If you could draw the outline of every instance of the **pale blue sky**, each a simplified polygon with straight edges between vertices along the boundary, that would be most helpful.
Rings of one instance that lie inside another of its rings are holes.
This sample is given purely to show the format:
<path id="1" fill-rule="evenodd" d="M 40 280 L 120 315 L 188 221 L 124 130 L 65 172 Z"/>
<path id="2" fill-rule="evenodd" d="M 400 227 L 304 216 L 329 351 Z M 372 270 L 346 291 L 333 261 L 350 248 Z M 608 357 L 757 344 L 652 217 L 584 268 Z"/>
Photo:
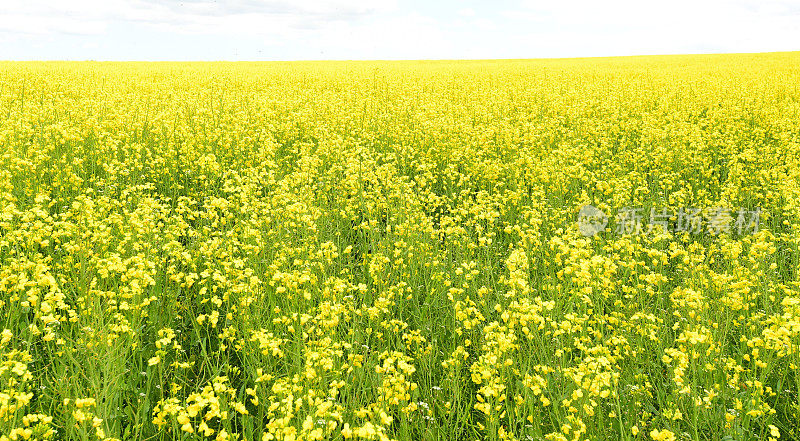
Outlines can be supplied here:
<path id="1" fill-rule="evenodd" d="M 536 0 L 459 1 L 415 0 L 320 0 L 302 1 L 280 0 L 57 0 L 0 0 L 0 59 L 137 60 L 253 60 L 530 58 L 685 53 L 753 52 L 800 50 L 800 0 L 678 0 L 653 2 L 641 0 L 565 0 L 549 2 Z"/>

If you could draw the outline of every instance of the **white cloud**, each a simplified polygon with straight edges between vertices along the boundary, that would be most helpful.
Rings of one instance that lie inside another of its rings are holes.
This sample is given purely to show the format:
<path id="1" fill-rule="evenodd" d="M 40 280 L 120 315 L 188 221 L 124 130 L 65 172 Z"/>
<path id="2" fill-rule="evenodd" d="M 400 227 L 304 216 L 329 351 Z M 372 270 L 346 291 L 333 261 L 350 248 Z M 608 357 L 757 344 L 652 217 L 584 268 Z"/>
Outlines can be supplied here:
<path id="1" fill-rule="evenodd" d="M 397 59 L 420 58 L 444 58 L 456 49 L 451 35 L 445 31 L 437 21 L 414 13 L 380 18 L 366 23 L 335 23 L 326 29 L 326 38 L 320 40 L 316 34 L 302 35 L 297 42 L 301 49 L 314 48 L 317 52 L 308 58 L 323 59 Z"/>
<path id="2" fill-rule="evenodd" d="M 287 24 L 300 28 L 311 28 L 338 21 L 355 21 L 381 12 L 390 11 L 396 6 L 393 0 L 318 0 L 299 2 L 284 0 L 237 0 L 225 2 L 210 0 L 169 0 L 165 1 L 147 0 L 72 0 L 64 2 L 56 2 L 41 0 L 5 0 L 0 7 L 0 30 L 25 33 L 93 33 L 102 32 L 110 22 L 128 22 L 166 26 L 174 30 L 204 33 L 218 28 L 255 33 L 276 24 L 280 27 Z"/>
<path id="3" fill-rule="evenodd" d="M 795 0 L 675 0 L 668 2 L 646 2 L 638 0 L 563 0 L 557 1 L 521 0 L 513 4 L 451 0 L 437 1 L 413 7 L 404 0 L 79 0 L 60 1 L 38 0 L 0 0 L 0 58 L 65 58 L 126 59 L 135 56 L 156 59 L 184 59 L 191 56 L 206 59 L 250 59 L 264 57 L 271 59 L 364 58 L 486 58 L 618 55 L 655 53 L 738 52 L 800 49 L 800 3 Z"/>
<path id="4" fill-rule="evenodd" d="M 522 11 L 506 11 L 506 18 L 527 20 L 532 23 L 548 23 L 560 36 L 562 45 L 576 49 L 585 43 L 607 47 L 609 54 L 702 52 L 707 51 L 756 51 L 800 49 L 800 29 L 797 25 L 800 20 L 800 8 L 788 1 L 774 0 L 751 1 L 735 0 L 674 0 L 667 2 L 646 2 L 631 0 L 609 0 L 602 2 L 579 0 L 563 0 L 559 2 L 547 2 L 535 0 L 522 0 Z"/>
<path id="5" fill-rule="evenodd" d="M 474 17 L 476 14 L 475 10 L 471 8 L 463 8 L 458 11 L 458 15 L 466 17 Z"/>
<path id="6" fill-rule="evenodd" d="M 394 2 L 384 0 L 368 1 L 344 0 L 316 0 L 299 2 L 286 0 L 232 0 L 224 3 L 212 0 L 168 0 L 164 1 L 146 0 L 139 0 L 144 3 L 159 6 L 164 6 L 178 13 L 221 15 L 246 14 L 292 14 L 318 16 L 325 16 L 333 19 L 355 17 L 385 10 L 394 6 Z"/>

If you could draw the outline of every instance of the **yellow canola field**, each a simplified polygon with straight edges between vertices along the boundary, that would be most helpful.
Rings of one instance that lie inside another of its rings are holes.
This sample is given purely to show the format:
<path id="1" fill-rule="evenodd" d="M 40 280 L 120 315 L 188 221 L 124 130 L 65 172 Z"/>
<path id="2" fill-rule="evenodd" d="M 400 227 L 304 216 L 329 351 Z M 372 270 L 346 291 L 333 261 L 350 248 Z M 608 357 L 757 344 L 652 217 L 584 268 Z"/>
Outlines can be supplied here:
<path id="1" fill-rule="evenodd" d="M 192 63 L 0 62 L 0 440 L 571 440 L 800 440 L 800 186 L 800 52 L 771 54 L 540 60 L 383 62 Z M 580 223 L 585 213 L 602 214 L 592 230 Z"/>

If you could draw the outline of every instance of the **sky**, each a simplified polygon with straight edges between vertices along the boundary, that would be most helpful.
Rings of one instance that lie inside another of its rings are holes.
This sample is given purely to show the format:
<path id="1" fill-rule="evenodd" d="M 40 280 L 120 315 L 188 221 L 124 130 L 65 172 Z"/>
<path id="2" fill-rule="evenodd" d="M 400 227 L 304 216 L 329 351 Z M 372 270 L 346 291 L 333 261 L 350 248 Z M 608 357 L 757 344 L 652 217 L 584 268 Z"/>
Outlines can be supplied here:
<path id="1" fill-rule="evenodd" d="M 307 60 L 330 59 L 478 59 L 576 57 L 690 53 L 770 52 L 800 50 L 800 0 L 563 0 L 551 1 L 529 0 L 367 0 L 230 0 L 0 0 L 0 60 Z"/>

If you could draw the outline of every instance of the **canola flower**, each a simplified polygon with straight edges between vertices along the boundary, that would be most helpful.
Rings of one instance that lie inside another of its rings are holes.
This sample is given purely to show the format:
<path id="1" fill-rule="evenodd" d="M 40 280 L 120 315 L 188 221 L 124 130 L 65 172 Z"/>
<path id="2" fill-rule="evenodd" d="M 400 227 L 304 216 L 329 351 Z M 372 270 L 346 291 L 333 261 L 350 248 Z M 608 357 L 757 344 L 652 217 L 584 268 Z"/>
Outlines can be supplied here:
<path id="1" fill-rule="evenodd" d="M 644 57 L 572 60 L 256 63 L 0 63 L 0 440 L 429 440 L 783 440 L 800 438 L 800 186 L 800 53 L 750 55 Z M 752 234 L 691 234 L 662 231 L 582 237 L 574 220 L 586 203 L 609 213 L 628 207 L 761 207 L 761 228 Z"/>

